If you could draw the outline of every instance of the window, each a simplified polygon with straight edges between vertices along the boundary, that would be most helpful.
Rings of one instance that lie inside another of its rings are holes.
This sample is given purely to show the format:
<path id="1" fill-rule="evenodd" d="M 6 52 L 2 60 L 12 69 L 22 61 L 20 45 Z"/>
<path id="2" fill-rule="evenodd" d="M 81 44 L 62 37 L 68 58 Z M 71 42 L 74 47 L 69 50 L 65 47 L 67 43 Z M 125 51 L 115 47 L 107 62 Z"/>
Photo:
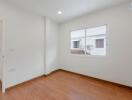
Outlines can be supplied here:
<path id="1" fill-rule="evenodd" d="M 73 48 L 79 48 L 80 42 L 81 41 L 73 41 Z"/>
<path id="2" fill-rule="evenodd" d="M 85 54 L 85 30 L 79 30 L 71 32 L 71 53 L 74 54 Z"/>
<path id="3" fill-rule="evenodd" d="M 97 27 L 82 29 L 83 30 L 72 31 L 71 34 L 71 53 L 73 54 L 92 55 L 100 55 L 105 56 L 106 54 L 106 25 L 104 26 Z"/>
<path id="4" fill-rule="evenodd" d="M 104 39 L 96 39 L 96 48 L 104 48 Z"/>

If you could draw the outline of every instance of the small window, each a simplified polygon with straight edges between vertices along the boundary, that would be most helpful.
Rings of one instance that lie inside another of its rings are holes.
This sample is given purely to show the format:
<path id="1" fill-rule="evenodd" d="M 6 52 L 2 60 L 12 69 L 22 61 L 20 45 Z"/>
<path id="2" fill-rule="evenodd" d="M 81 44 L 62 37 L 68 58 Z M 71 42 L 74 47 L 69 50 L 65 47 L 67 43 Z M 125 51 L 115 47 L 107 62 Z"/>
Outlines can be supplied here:
<path id="1" fill-rule="evenodd" d="M 80 42 L 81 41 L 73 41 L 73 48 L 79 48 Z"/>
<path id="2" fill-rule="evenodd" d="M 104 48 L 104 39 L 96 39 L 96 48 Z"/>
<path id="3" fill-rule="evenodd" d="M 85 30 L 79 30 L 71 32 L 71 53 L 74 54 L 83 54 L 81 55 L 85 54 Z"/>
<path id="4" fill-rule="evenodd" d="M 84 29 L 80 30 L 74 31 L 71 32 L 71 53 L 74 54 L 78 54 L 93 55 L 102 55 L 102 56 L 106 55 L 106 26 L 99 26 L 101 27 L 96 27 Z"/>

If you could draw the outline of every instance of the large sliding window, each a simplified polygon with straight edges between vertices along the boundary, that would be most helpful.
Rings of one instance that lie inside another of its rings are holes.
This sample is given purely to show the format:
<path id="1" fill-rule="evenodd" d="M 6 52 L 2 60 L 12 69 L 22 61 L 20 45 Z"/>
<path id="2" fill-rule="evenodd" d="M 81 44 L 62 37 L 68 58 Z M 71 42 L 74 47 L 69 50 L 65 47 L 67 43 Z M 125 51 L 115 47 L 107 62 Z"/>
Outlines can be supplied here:
<path id="1" fill-rule="evenodd" d="M 102 26 L 90 28 L 86 28 L 81 30 L 72 31 L 71 34 L 71 53 L 74 54 L 89 55 L 96 55 L 105 56 L 106 54 L 106 25 Z"/>
<path id="2" fill-rule="evenodd" d="M 76 31 L 72 31 L 71 34 L 71 53 L 74 54 L 85 54 L 85 30 L 78 30 Z"/>

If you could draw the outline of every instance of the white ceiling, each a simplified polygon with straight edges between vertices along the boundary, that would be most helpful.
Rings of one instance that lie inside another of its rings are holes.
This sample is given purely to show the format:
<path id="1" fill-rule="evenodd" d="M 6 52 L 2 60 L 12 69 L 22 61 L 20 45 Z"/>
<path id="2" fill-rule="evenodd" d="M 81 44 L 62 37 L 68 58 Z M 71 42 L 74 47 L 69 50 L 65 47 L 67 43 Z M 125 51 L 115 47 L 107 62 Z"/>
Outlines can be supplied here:
<path id="1" fill-rule="evenodd" d="M 30 11 L 43 16 L 47 16 L 58 22 L 63 22 L 84 14 L 93 12 L 94 11 L 102 9 L 116 5 L 127 2 L 128 1 L 130 0 L 5 0 L 7 1 L 26 10 Z M 57 13 L 59 10 L 63 12 L 63 14 L 62 15 L 58 15 Z"/>

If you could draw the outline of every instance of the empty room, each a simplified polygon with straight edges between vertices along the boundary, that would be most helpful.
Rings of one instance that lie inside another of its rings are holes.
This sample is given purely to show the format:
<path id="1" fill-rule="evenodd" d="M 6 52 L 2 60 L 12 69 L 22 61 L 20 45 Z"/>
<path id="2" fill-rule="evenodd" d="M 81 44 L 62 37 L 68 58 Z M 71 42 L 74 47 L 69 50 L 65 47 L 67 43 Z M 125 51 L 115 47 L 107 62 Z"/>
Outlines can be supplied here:
<path id="1" fill-rule="evenodd" d="M 132 0 L 0 0 L 0 100 L 132 100 L 132 31 Z"/>

